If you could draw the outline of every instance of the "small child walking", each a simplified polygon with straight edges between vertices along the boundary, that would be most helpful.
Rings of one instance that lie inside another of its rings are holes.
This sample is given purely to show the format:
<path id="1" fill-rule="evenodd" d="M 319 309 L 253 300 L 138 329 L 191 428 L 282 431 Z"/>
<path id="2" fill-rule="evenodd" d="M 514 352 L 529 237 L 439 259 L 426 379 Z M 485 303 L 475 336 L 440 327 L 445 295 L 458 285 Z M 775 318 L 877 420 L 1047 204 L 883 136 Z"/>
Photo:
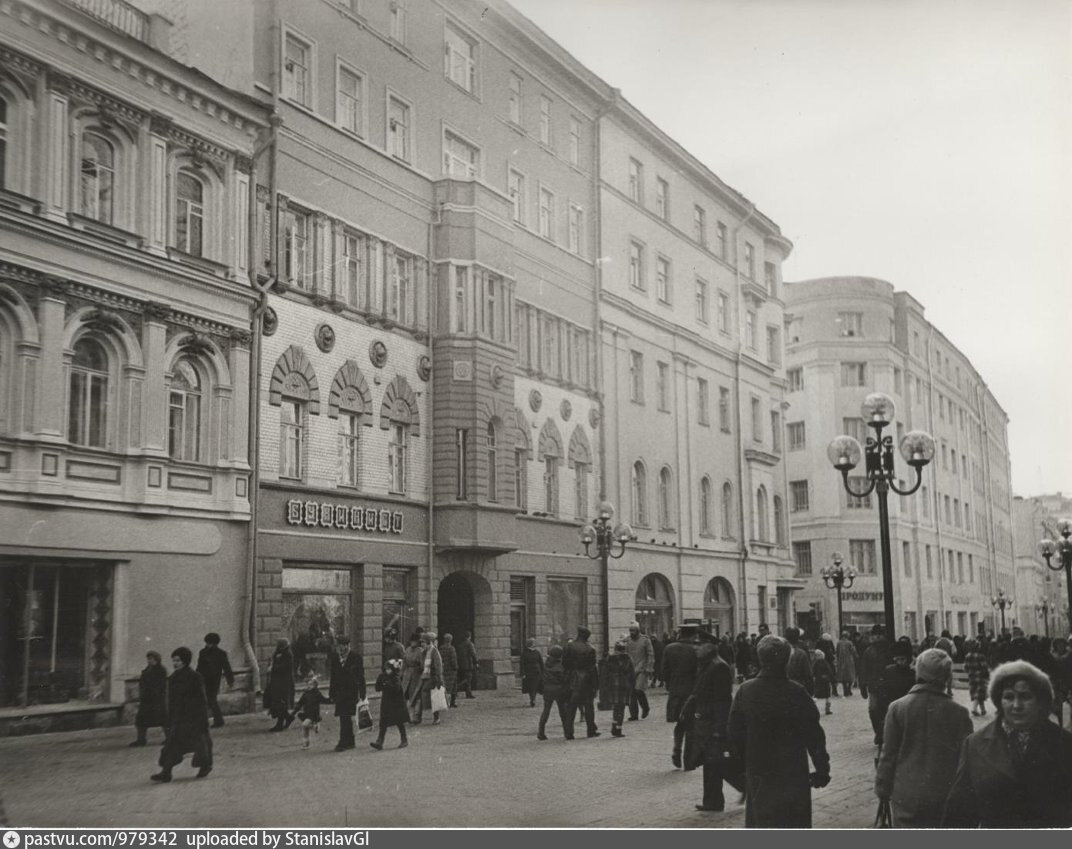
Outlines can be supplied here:
<path id="1" fill-rule="evenodd" d="M 816 699 L 821 698 L 825 700 L 825 715 L 832 715 L 831 701 L 833 673 L 823 651 L 816 649 L 813 653 L 813 670 L 814 694 Z"/>
<path id="2" fill-rule="evenodd" d="M 405 748 L 408 744 L 405 723 L 410 719 L 401 683 L 401 671 L 403 663 L 401 659 L 392 659 L 387 661 L 375 684 L 376 691 L 382 693 L 379 721 L 378 739 L 369 743 L 372 748 L 382 750 L 387 729 L 395 725 L 399 730 L 401 741 L 398 748 Z"/>
<path id="3" fill-rule="evenodd" d="M 300 697 L 294 711 L 287 722 L 288 727 L 295 718 L 301 719 L 303 739 L 302 748 L 309 748 L 312 733 L 319 733 L 319 726 L 321 719 L 320 704 L 327 704 L 331 701 L 319 691 L 319 681 L 315 675 L 310 675 L 306 682 L 305 688 Z"/>

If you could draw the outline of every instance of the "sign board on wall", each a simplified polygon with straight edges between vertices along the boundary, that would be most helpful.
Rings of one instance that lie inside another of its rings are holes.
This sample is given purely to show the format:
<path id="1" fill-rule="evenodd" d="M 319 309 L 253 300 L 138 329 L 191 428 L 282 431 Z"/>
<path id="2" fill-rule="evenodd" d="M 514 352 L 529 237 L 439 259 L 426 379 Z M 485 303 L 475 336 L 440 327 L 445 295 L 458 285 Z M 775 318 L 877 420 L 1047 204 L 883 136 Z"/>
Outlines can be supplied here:
<path id="1" fill-rule="evenodd" d="M 399 534 L 403 533 L 404 519 L 402 512 L 327 502 L 305 501 L 298 499 L 291 499 L 286 502 L 286 520 L 287 524 L 360 531 Z"/>

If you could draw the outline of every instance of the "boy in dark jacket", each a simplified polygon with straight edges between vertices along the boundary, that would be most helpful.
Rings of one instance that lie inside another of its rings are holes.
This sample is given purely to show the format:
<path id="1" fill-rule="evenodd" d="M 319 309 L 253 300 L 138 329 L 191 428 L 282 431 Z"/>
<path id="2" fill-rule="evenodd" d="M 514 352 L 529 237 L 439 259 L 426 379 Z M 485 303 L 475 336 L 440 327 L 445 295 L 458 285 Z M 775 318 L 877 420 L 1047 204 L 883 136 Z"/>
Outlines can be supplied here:
<path id="1" fill-rule="evenodd" d="M 566 675 L 563 665 L 563 650 L 561 646 L 555 645 L 550 648 L 548 657 L 543 670 L 543 708 L 539 721 L 537 740 L 548 740 L 545 733 L 546 723 L 553 705 L 557 704 L 559 716 L 564 730 L 566 726 L 566 704 L 568 700 L 568 694 L 566 690 Z"/>
<path id="2" fill-rule="evenodd" d="M 301 720 L 303 736 L 303 748 L 310 748 L 311 733 L 319 733 L 319 726 L 321 719 L 320 704 L 329 704 L 330 700 L 319 691 L 319 681 L 315 675 L 310 675 L 306 682 L 306 686 L 299 699 L 294 711 L 288 719 L 287 723 L 288 727 L 295 718 Z"/>
<path id="3" fill-rule="evenodd" d="M 393 725 L 398 728 L 401 740 L 399 748 L 406 748 L 408 743 L 405 725 L 409 718 L 405 697 L 402 689 L 400 677 L 402 660 L 392 659 L 387 661 L 374 686 L 377 692 L 382 692 L 380 709 L 378 739 L 369 743 L 372 748 L 382 751 L 387 728 Z"/>

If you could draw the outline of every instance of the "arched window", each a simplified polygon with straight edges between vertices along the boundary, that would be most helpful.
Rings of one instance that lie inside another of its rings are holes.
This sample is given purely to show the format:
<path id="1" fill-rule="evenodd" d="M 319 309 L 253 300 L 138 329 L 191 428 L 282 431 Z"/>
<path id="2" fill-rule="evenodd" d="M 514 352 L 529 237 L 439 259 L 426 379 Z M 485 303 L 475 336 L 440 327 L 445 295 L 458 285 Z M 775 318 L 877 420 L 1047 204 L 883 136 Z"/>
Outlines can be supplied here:
<path id="1" fill-rule="evenodd" d="M 673 483 L 672 472 L 668 466 L 664 466 L 660 471 L 659 480 L 659 523 L 661 529 L 672 529 L 674 525 L 673 494 Z"/>
<path id="2" fill-rule="evenodd" d="M 733 488 L 731 483 L 727 481 L 722 488 L 722 501 L 721 505 L 723 536 L 730 539 L 734 538 L 734 503 Z"/>
<path id="3" fill-rule="evenodd" d="M 181 251 L 190 255 L 200 257 L 204 255 L 204 245 L 203 241 L 205 210 L 204 201 L 205 188 L 201 180 L 188 171 L 179 170 L 176 179 L 175 246 Z"/>
<path id="4" fill-rule="evenodd" d="M 201 461 L 202 392 L 202 381 L 196 369 L 188 359 L 182 359 L 177 362 L 173 370 L 169 395 L 168 418 L 168 448 L 171 459 L 195 462 Z"/>
<path id="5" fill-rule="evenodd" d="M 638 460 L 632 467 L 632 476 L 633 524 L 640 526 L 648 526 L 646 471 L 643 462 Z"/>
<path id="6" fill-rule="evenodd" d="M 486 445 L 488 472 L 487 485 L 487 499 L 492 502 L 498 501 L 497 481 L 498 465 L 498 449 L 495 422 L 489 421 L 486 434 Z"/>
<path id="7" fill-rule="evenodd" d="M 660 636 L 672 630 L 674 622 L 673 590 L 666 578 L 659 573 L 651 573 L 644 577 L 639 584 L 635 597 L 635 617 L 643 633 Z"/>
<path id="8" fill-rule="evenodd" d="M 776 495 L 773 497 L 774 519 L 774 526 L 776 542 L 779 546 L 785 546 L 787 542 L 786 538 L 785 515 L 783 500 L 780 496 Z"/>
<path id="9" fill-rule="evenodd" d="M 701 479 L 700 486 L 700 497 L 699 501 L 700 521 L 700 534 L 710 535 L 713 531 L 712 524 L 712 485 L 709 477 L 705 476 Z"/>
<path id="10" fill-rule="evenodd" d="M 338 446 L 340 475 L 339 480 L 340 485 L 348 487 L 360 487 L 360 444 L 361 416 L 353 413 L 344 413 L 339 416 Z"/>
<path id="11" fill-rule="evenodd" d="M 287 398 L 280 403 L 280 467 L 279 474 L 281 478 L 301 479 L 303 473 L 304 405 L 301 401 L 297 401 Z"/>
<path id="12" fill-rule="evenodd" d="M 714 630 L 719 636 L 734 633 L 734 595 L 731 585 L 724 578 L 716 577 L 709 582 L 704 592 L 704 618 L 710 621 L 714 625 Z"/>
<path id="13" fill-rule="evenodd" d="M 87 131 L 82 138 L 80 187 L 81 195 L 81 214 L 110 225 L 113 221 L 113 199 L 115 176 L 115 154 L 112 144 L 101 136 Z"/>
<path id="14" fill-rule="evenodd" d="M 392 422 L 389 431 L 389 452 L 388 450 L 390 491 L 396 494 L 405 494 L 406 490 L 408 437 L 409 437 L 409 425 Z"/>
<path id="15" fill-rule="evenodd" d="M 756 538 L 762 541 L 766 541 L 770 540 L 768 513 L 767 493 L 765 487 L 761 486 L 757 489 L 756 496 Z"/>
<path id="16" fill-rule="evenodd" d="M 100 343 L 90 337 L 84 337 L 75 343 L 70 373 L 68 416 L 68 439 L 72 444 L 93 447 L 106 447 L 106 432 L 108 389 L 108 360 L 106 352 Z"/>

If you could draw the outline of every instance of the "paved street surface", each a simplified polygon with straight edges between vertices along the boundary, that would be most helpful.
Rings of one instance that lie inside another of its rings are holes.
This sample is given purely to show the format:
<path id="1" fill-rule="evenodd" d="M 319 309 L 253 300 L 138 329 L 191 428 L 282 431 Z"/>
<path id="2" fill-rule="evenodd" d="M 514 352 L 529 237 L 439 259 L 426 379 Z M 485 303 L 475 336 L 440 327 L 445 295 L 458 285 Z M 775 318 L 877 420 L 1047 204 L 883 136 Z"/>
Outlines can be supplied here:
<path id="1" fill-rule="evenodd" d="M 652 692 L 652 714 L 647 720 L 626 723 L 624 740 L 610 737 L 610 712 L 598 713 L 602 737 L 565 742 L 553 712 L 546 743 L 535 740 L 539 707 L 530 709 L 518 690 L 479 692 L 476 700 L 461 699 L 439 727 L 423 724 L 410 730 L 410 747 L 397 751 L 397 730 L 390 731 L 382 753 L 369 749 L 369 732 L 360 733 L 356 751 L 334 753 L 338 725 L 327 716 L 310 750 L 303 750 L 298 725 L 281 734 L 266 733 L 271 721 L 262 716 L 228 717 L 226 728 L 214 730 L 215 768 L 211 776 L 197 781 L 187 759 L 167 786 L 149 783 L 159 748 L 127 749 L 132 727 L 0 739 L 0 799 L 12 826 L 67 827 L 115 826 L 497 827 L 743 827 L 744 810 L 729 787 L 725 813 L 702 813 L 693 808 L 701 799 L 701 771 L 681 772 L 670 765 L 672 726 L 664 722 L 665 694 Z M 874 747 L 864 699 L 834 699 L 834 715 L 822 718 L 832 762 L 832 784 L 813 793 L 814 826 L 818 828 L 870 827 L 877 804 L 872 792 Z M 957 701 L 968 705 L 966 691 L 956 691 Z"/>

